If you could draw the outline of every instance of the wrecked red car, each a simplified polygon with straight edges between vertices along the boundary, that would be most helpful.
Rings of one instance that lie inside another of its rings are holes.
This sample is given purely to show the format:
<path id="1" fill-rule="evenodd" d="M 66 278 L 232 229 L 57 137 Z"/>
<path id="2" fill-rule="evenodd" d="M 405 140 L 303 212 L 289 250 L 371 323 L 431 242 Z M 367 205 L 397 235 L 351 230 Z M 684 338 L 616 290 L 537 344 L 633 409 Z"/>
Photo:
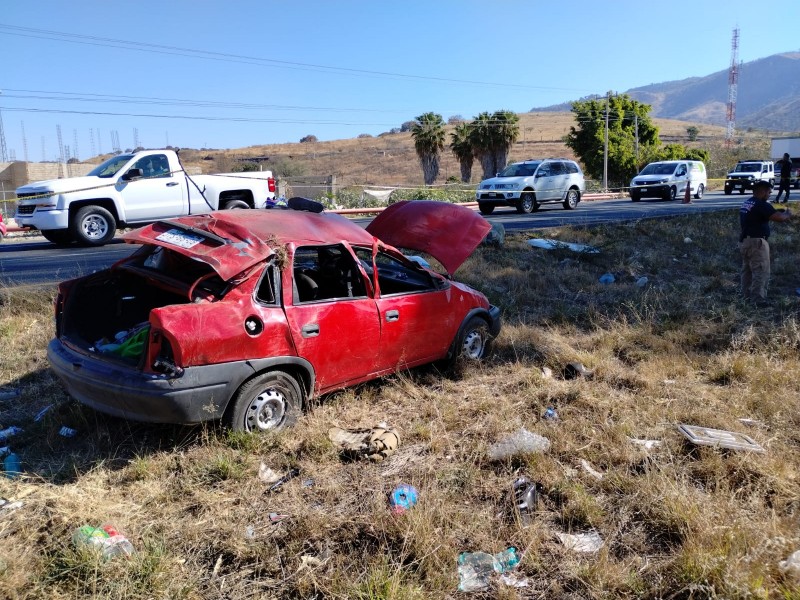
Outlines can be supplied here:
<path id="1" fill-rule="evenodd" d="M 219 419 L 237 431 L 276 430 L 294 423 L 309 398 L 427 362 L 482 358 L 500 329 L 500 312 L 479 292 L 449 278 L 490 230 L 485 220 L 466 208 L 440 202 L 418 201 L 393 204 L 364 229 L 337 214 L 295 210 L 223 211 L 155 223 L 122 236 L 126 242 L 142 245 L 135 253 L 106 270 L 60 284 L 55 304 L 56 336 L 48 346 L 49 363 L 73 398 L 99 411 L 134 420 L 168 423 L 192 423 Z M 397 248 L 424 251 L 444 265 L 447 275 L 441 275 L 404 256 Z"/>

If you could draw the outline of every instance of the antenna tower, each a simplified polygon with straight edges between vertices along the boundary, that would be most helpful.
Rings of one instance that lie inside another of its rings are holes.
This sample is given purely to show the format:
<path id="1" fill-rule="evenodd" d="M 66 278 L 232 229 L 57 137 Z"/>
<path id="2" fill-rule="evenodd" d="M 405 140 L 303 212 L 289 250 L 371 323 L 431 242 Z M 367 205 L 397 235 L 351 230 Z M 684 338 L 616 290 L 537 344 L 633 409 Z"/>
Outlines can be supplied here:
<path id="1" fill-rule="evenodd" d="M 98 127 L 96 131 L 97 139 L 97 145 L 98 154 L 102 155 L 103 153 L 102 143 L 101 138 L 101 133 L 99 128 Z"/>
<path id="2" fill-rule="evenodd" d="M 140 145 L 139 140 L 139 135 L 138 128 L 134 128 L 133 130 L 134 140 L 134 148 L 139 148 Z"/>
<path id="3" fill-rule="evenodd" d="M 735 127 L 736 104 L 739 72 L 738 50 L 739 44 L 739 29 L 737 26 L 733 31 L 731 48 L 732 46 L 731 59 L 729 71 L 728 101 L 726 115 L 727 124 L 726 139 L 726 144 L 730 146 L 733 142 Z"/>
<path id="4" fill-rule="evenodd" d="M 8 156 L 6 142 L 3 125 L 2 117 L 2 113 L 0 110 L 0 161 L 4 162 L 8 162 Z"/>
<path id="5" fill-rule="evenodd" d="M 78 136 L 77 129 L 73 129 L 73 138 L 72 157 L 76 158 L 76 159 L 80 160 L 79 155 Z"/>
<path id="6" fill-rule="evenodd" d="M 59 154 L 59 158 L 58 163 L 65 163 L 64 148 L 61 129 L 60 125 L 56 125 L 58 146 Z"/>
<path id="7" fill-rule="evenodd" d="M 21 121 L 21 127 L 23 147 L 23 151 L 24 161 L 27 163 L 29 159 L 28 155 L 27 140 L 25 132 L 24 123 L 25 122 Z"/>
<path id="8" fill-rule="evenodd" d="M 92 158 L 97 156 L 95 144 L 94 133 L 94 129 L 90 127 L 90 138 L 91 154 Z"/>
<path id="9" fill-rule="evenodd" d="M 41 135 L 42 160 L 42 162 L 46 162 L 47 161 L 46 152 L 46 148 L 45 137 Z"/>

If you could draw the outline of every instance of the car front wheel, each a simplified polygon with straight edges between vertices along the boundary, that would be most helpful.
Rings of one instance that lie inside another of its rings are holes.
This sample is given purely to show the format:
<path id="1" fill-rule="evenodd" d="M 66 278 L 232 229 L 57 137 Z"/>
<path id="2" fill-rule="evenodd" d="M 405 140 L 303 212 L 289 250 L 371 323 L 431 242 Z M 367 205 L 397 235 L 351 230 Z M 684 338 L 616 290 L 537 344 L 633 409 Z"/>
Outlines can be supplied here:
<path id="1" fill-rule="evenodd" d="M 484 319 L 476 316 L 471 318 L 467 323 L 461 336 L 458 351 L 458 357 L 470 361 L 483 359 L 488 353 L 491 341 L 488 324 Z"/>
<path id="2" fill-rule="evenodd" d="M 290 375 L 282 371 L 270 371 L 261 374 L 244 383 L 237 392 L 223 419 L 225 424 L 234 430 L 252 432 L 276 431 L 294 424 L 301 413 L 303 396 L 298 381 Z"/>
<path id="3" fill-rule="evenodd" d="M 634 191 L 630 192 L 631 201 L 635 202 L 639 202 L 641 199 L 641 195 L 637 192 L 632 192 Z"/>
<path id="4" fill-rule="evenodd" d="M 665 200 L 668 200 L 673 201 L 676 199 L 677 195 L 677 190 L 675 186 L 671 186 L 665 193 Z"/>
<path id="5" fill-rule="evenodd" d="M 479 210 L 482 215 L 491 215 L 496 207 L 490 203 L 479 202 L 478 204 Z"/>
<path id="6" fill-rule="evenodd" d="M 91 246 L 101 246 L 113 239 L 116 229 L 116 223 L 112 214 L 102 207 L 89 205 L 81 208 L 76 212 L 71 224 L 70 232 L 71 236 L 82 245 Z"/>
<path id="7" fill-rule="evenodd" d="M 519 213 L 525 214 L 529 214 L 537 210 L 539 206 L 536 201 L 533 193 L 529 192 L 524 192 L 521 196 L 516 208 Z"/>
<path id="8" fill-rule="evenodd" d="M 570 189 L 567 193 L 566 197 L 563 203 L 564 209 L 571 210 L 576 208 L 580 200 L 580 196 L 578 190 L 574 189 Z"/>

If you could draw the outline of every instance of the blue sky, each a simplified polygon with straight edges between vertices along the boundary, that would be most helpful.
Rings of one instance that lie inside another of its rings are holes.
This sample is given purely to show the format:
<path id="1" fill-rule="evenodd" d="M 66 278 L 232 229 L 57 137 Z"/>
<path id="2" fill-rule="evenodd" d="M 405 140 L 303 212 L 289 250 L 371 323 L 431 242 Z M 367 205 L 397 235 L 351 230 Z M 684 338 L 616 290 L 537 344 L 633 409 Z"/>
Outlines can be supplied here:
<path id="1" fill-rule="evenodd" d="M 470 118 L 483 111 L 505 109 L 520 112 L 581 97 L 694 76 L 704 76 L 730 67 L 732 28 L 740 27 L 739 59 L 746 62 L 778 53 L 799 50 L 800 1 L 756 5 L 750 0 L 696 0 L 692 3 L 627 1 L 449 0 L 358 1 L 354 0 L 231 0 L 224 2 L 201 0 L 140 3 L 90 1 L 8 0 L 0 17 L 0 40 L 4 56 L 0 70 L 0 103 L 8 153 L 20 160 L 52 160 L 58 157 L 57 125 L 61 130 L 63 144 L 81 159 L 112 148 L 112 131 L 117 133 L 122 150 L 133 147 L 135 134 L 144 147 L 233 148 L 269 143 L 296 142 L 308 134 L 327 140 L 379 134 L 429 111 Z"/>

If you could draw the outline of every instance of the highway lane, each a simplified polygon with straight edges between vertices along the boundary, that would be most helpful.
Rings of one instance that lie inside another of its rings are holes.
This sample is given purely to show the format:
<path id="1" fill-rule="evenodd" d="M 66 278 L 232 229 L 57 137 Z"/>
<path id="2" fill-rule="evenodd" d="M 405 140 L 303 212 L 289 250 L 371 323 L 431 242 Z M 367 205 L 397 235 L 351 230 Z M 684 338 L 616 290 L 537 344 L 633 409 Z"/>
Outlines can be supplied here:
<path id="1" fill-rule="evenodd" d="M 625 221 L 656 218 L 738 208 L 745 196 L 738 195 L 726 196 L 720 192 L 707 193 L 702 200 L 693 200 L 691 204 L 683 204 L 678 201 L 645 200 L 635 203 L 627 199 L 581 202 L 576 210 L 568 211 L 557 205 L 545 205 L 538 212 L 528 215 L 520 215 L 512 208 L 498 207 L 488 220 L 502 224 L 508 232 L 515 232 L 563 226 L 588 226 Z M 100 270 L 131 254 L 138 246 L 123 243 L 119 240 L 101 248 L 84 248 L 78 247 L 58 248 L 37 236 L 23 238 L 17 237 L 7 238 L 0 246 L 0 287 L 27 285 L 47 285 Z M 365 226 L 371 218 L 354 219 L 358 224 Z"/>

